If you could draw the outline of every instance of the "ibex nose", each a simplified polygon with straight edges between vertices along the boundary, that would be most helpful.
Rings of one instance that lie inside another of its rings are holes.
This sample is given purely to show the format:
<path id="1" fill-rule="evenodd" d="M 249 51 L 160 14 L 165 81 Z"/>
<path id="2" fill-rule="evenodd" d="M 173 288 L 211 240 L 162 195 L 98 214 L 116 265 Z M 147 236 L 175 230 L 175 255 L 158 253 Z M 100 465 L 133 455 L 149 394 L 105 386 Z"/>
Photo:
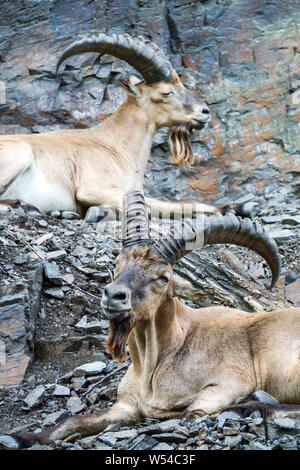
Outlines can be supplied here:
<path id="1" fill-rule="evenodd" d="M 205 104 L 201 104 L 197 109 L 197 118 L 195 115 L 194 120 L 194 127 L 197 129 L 202 129 L 205 123 L 209 122 L 211 118 L 211 113 L 209 107 Z"/>
<path id="2" fill-rule="evenodd" d="M 210 113 L 210 111 L 208 107 L 204 106 L 202 109 L 202 114 L 206 114 L 209 115 Z"/>
<path id="3" fill-rule="evenodd" d="M 125 286 L 120 286 L 111 284 L 105 288 L 102 299 L 102 305 L 104 312 L 105 316 L 111 319 L 116 318 L 122 316 L 126 312 L 128 312 L 131 308 L 131 294 L 130 289 Z"/>
<path id="4" fill-rule="evenodd" d="M 105 292 L 105 294 L 109 302 L 127 302 L 127 301 L 129 297 L 129 289 L 125 287 L 119 288 L 118 288 L 115 290 L 109 287 L 106 287 Z"/>

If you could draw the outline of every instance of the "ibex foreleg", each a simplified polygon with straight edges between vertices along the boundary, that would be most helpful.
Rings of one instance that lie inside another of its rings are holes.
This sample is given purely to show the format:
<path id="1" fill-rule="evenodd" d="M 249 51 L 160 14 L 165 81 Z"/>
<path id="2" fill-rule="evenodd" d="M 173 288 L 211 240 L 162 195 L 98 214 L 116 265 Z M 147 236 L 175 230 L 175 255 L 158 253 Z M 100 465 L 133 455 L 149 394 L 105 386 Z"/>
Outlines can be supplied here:
<path id="1" fill-rule="evenodd" d="M 146 198 L 146 202 L 150 209 L 151 218 L 166 218 L 179 216 L 183 217 L 192 215 L 192 213 L 200 212 L 203 213 L 214 213 L 219 211 L 219 208 L 215 206 L 200 203 L 163 201 L 150 198 Z M 118 220 L 120 219 L 121 205 L 123 198 L 123 193 L 115 191 L 115 193 L 109 205 L 114 207 L 117 209 L 103 205 L 95 205 L 89 208 L 84 219 L 88 222 L 98 222 L 112 220 L 114 216 Z M 109 201 L 108 197 L 106 201 Z M 102 199 L 103 201 L 103 194 Z"/>
<path id="2" fill-rule="evenodd" d="M 54 428 L 36 433 L 29 433 L 13 435 L 10 437 L 14 438 L 19 448 L 24 448 L 29 447 L 36 443 L 47 444 L 59 440 L 63 440 L 72 436 L 76 437 L 83 436 L 95 435 L 104 430 L 109 424 L 115 424 L 123 426 L 132 424 L 140 420 L 141 416 L 137 407 L 121 400 L 111 407 L 100 411 L 93 415 L 73 416 L 69 417 L 57 424 Z"/>

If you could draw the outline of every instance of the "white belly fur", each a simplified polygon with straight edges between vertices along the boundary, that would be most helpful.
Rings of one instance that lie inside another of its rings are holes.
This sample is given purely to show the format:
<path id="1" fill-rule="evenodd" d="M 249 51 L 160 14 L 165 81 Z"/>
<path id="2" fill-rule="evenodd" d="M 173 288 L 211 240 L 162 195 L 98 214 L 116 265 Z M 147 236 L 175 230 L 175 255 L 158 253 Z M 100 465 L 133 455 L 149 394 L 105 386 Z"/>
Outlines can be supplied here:
<path id="1" fill-rule="evenodd" d="M 52 181 L 50 182 L 40 170 L 32 165 L 31 167 L 22 174 L 18 176 L 3 194 L 1 194 L 0 199 L 21 199 L 25 202 L 31 204 L 41 210 L 41 211 L 62 210 L 76 211 L 76 205 L 70 194 L 60 185 Z"/>

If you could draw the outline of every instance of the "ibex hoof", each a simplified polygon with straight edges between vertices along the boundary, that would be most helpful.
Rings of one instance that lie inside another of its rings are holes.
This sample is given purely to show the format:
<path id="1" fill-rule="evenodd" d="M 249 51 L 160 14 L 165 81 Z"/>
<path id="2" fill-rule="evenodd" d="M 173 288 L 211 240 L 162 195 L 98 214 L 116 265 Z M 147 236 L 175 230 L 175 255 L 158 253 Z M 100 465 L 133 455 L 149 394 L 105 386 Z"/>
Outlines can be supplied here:
<path id="1" fill-rule="evenodd" d="M 39 209 L 38 208 L 19 199 L 2 199 L 4 200 L 0 200 L 0 211 L 7 211 L 10 209 L 19 209 L 21 208 L 24 212 L 25 214 L 34 215 L 41 215 L 41 213 Z"/>
<path id="2" fill-rule="evenodd" d="M 88 222 L 93 223 L 97 223 L 103 221 L 107 222 L 108 221 L 114 221 L 119 220 L 119 211 L 116 209 L 112 207 L 106 206 L 93 206 L 88 209 L 88 210 L 85 216 L 85 221 Z"/>
<path id="3" fill-rule="evenodd" d="M 196 409 L 194 410 L 187 410 L 182 414 L 181 418 L 187 420 L 192 420 L 208 415 L 208 413 L 200 409 Z"/>
<path id="4" fill-rule="evenodd" d="M 40 210 L 36 207 L 25 203 L 26 204 L 22 204 L 21 206 L 25 213 L 33 216 L 37 215 L 41 215 L 41 214 Z"/>

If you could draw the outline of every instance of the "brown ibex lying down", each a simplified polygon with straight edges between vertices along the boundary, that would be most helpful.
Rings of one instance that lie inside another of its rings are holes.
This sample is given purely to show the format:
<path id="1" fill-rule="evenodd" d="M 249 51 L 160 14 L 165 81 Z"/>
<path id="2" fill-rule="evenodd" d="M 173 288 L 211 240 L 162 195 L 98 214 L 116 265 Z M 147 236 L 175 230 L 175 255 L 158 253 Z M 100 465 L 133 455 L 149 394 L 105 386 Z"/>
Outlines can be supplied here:
<path id="1" fill-rule="evenodd" d="M 116 111 L 113 115 L 98 125 L 88 129 L 74 129 L 27 135 L 0 135 L 0 209 L 19 205 L 26 210 L 37 208 L 41 211 L 62 210 L 74 211 L 91 221 L 102 220 L 105 210 L 97 210 L 97 206 L 108 206 L 120 210 L 125 192 L 134 189 L 143 191 L 144 175 L 151 149 L 152 140 L 157 130 L 162 127 L 170 127 L 169 138 L 172 160 L 181 165 L 190 165 L 193 161 L 193 156 L 189 142 L 189 135 L 192 129 L 202 129 L 210 119 L 210 112 L 206 104 L 198 99 L 183 86 L 177 74 L 164 54 L 155 44 L 140 37 L 131 37 L 127 35 L 112 35 L 100 34 L 74 42 L 68 47 L 59 59 L 58 66 L 70 56 L 87 52 L 97 52 L 101 54 L 110 54 L 129 63 L 144 77 L 143 82 L 132 76 L 128 82 L 120 78 L 120 84 L 127 92 L 128 98 Z M 146 199 L 153 213 L 160 214 L 182 213 L 182 204 L 178 202 L 158 201 L 154 199 Z M 199 203 L 194 205 L 196 212 L 223 212 L 223 208 Z"/>
<path id="2" fill-rule="evenodd" d="M 146 417 L 155 418 L 189 417 L 213 414 L 229 406 L 239 397 L 247 395 L 261 388 L 286 404 L 300 403 L 300 309 L 294 308 L 271 312 L 250 313 L 221 306 L 193 309 L 181 303 L 175 296 L 179 290 L 181 296 L 188 295 L 174 279 L 172 265 L 189 251 L 188 243 L 200 233 L 192 225 L 187 225 L 187 236 L 178 237 L 179 231 L 172 231 L 166 239 L 150 240 L 148 216 L 143 196 L 137 192 L 130 192 L 126 197 L 126 206 L 123 212 L 123 249 L 117 258 L 113 282 L 107 286 L 103 295 L 102 306 L 105 317 L 110 320 L 111 330 L 106 342 L 107 350 L 119 362 L 126 358 L 125 345 L 128 340 L 131 359 L 131 365 L 119 385 L 117 401 L 112 407 L 88 416 L 71 416 L 50 430 L 13 436 L 18 446 L 29 446 L 36 442 L 46 443 L 78 433 L 82 435 L 98 434 L 110 424 L 128 425 L 139 421 Z M 276 281 L 280 271 L 279 255 L 275 242 L 256 224 L 230 214 L 205 216 L 202 228 L 203 244 L 230 243 L 250 248 L 264 257 L 272 271 L 272 286 Z"/>

